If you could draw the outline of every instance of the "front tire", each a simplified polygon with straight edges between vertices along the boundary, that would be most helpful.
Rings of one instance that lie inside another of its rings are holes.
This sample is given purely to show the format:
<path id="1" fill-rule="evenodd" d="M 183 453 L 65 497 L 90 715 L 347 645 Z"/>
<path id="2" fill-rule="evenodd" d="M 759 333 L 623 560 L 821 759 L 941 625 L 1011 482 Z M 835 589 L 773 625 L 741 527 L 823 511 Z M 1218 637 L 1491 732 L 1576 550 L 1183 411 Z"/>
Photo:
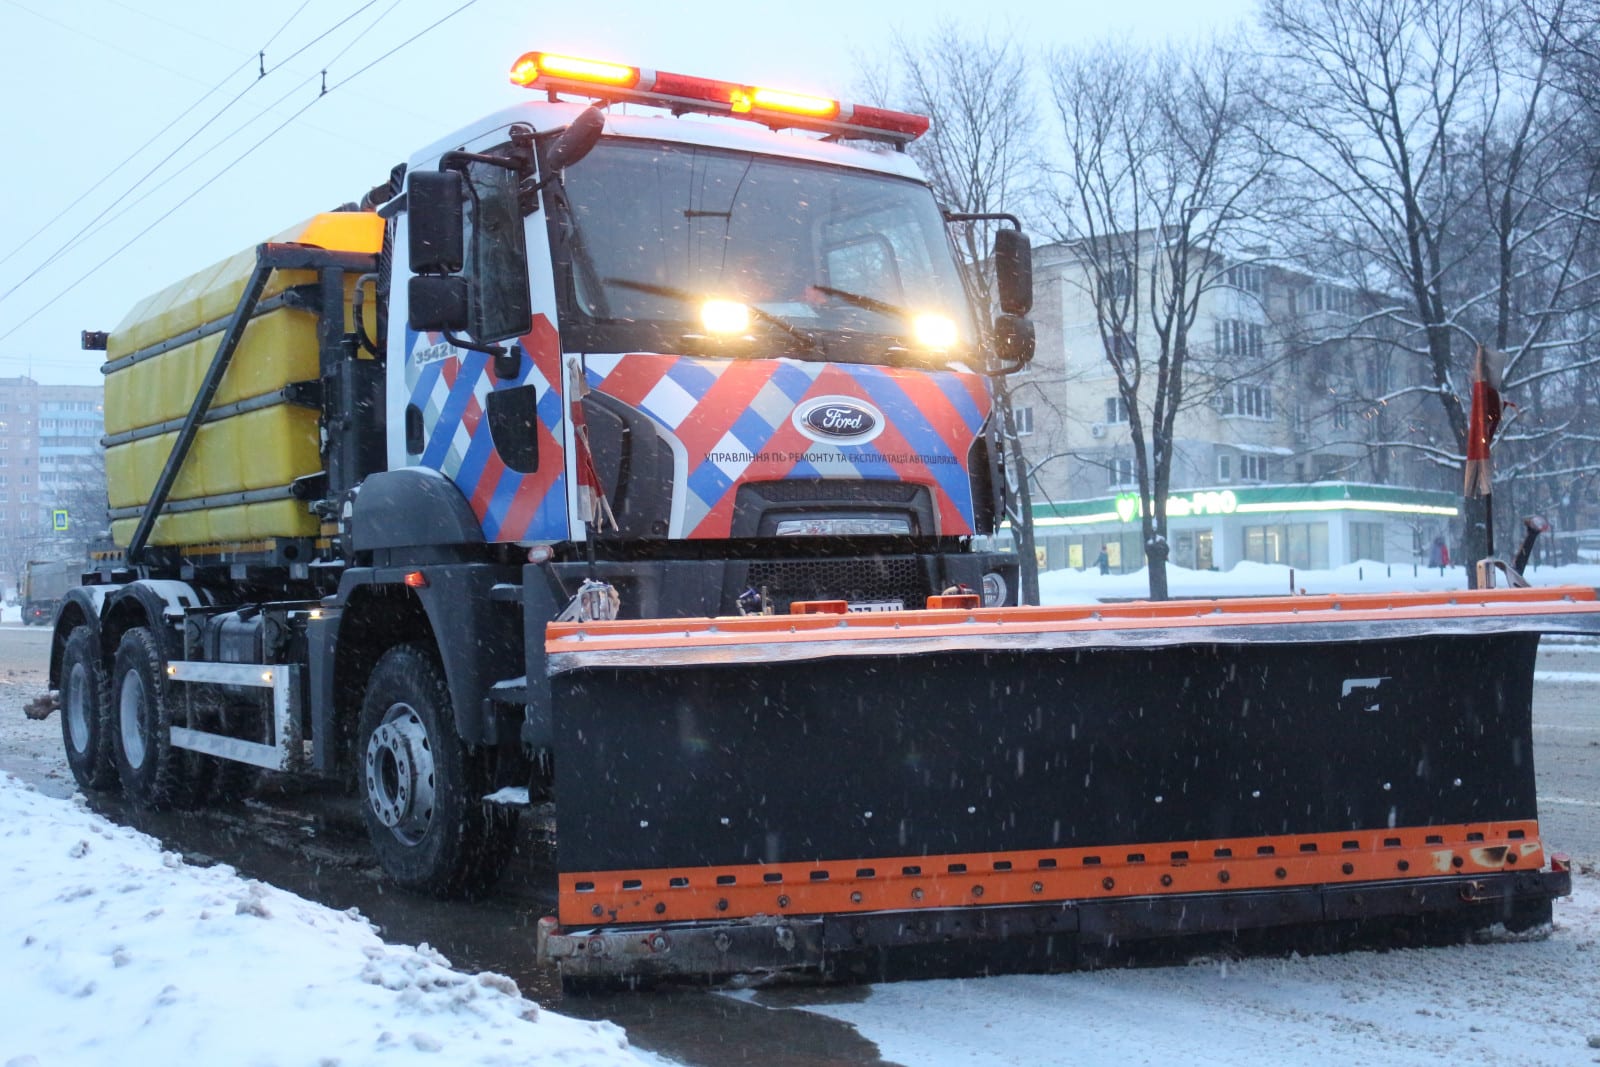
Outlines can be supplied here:
<path id="1" fill-rule="evenodd" d="M 113 757 L 112 726 L 109 720 L 109 682 L 97 642 L 89 626 L 79 626 L 70 633 L 63 649 L 60 680 L 61 723 L 65 753 L 74 778 L 82 789 L 97 791 L 110 789 L 117 785 L 118 776 Z"/>
<path id="2" fill-rule="evenodd" d="M 491 780 L 487 753 L 469 751 L 456 733 L 454 712 L 445 678 L 430 649 L 412 644 L 393 647 L 381 658 L 370 676 L 360 717 L 357 750 L 362 812 L 375 850 L 384 869 L 400 885 L 446 898 L 479 891 L 499 876 L 508 858 L 516 823 L 515 816 L 482 803 Z"/>

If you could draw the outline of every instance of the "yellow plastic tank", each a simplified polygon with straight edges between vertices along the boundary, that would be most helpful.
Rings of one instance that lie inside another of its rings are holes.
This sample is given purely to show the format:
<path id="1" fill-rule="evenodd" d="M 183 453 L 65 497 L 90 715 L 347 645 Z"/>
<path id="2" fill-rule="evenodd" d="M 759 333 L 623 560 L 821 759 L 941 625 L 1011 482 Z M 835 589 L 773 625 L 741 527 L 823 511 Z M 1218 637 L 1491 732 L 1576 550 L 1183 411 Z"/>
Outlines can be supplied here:
<path id="1" fill-rule="evenodd" d="M 253 247 L 140 300 L 108 338 L 105 392 L 105 433 L 130 437 L 107 448 L 106 460 L 111 508 L 140 508 L 148 502 L 224 332 L 226 321 L 236 308 L 257 260 Z M 319 414 L 279 400 L 202 424 L 169 497 L 169 510 L 155 523 L 151 545 L 229 544 L 282 537 L 316 537 L 320 524 L 301 501 L 285 499 L 240 503 L 234 494 L 287 488 L 294 480 L 321 470 Z M 252 318 L 212 401 L 211 411 L 275 393 L 291 383 L 319 378 L 315 313 L 282 305 Z M 375 253 L 380 250 L 384 223 L 370 211 L 321 214 L 271 239 L 340 251 Z M 316 282 L 314 271 L 276 271 L 268 281 L 263 301 L 294 286 Z M 125 547 L 139 520 L 125 516 L 112 523 L 113 540 Z M 345 279 L 345 328 L 350 329 L 354 274 Z M 202 336 L 157 352 L 158 347 L 196 329 Z"/>

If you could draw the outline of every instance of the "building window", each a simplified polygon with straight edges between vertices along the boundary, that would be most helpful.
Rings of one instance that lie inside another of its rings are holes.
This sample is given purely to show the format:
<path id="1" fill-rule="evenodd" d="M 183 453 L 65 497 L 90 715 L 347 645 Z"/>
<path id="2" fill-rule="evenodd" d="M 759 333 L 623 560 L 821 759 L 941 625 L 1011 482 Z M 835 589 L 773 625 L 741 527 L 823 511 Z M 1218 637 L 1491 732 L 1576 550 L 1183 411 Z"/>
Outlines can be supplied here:
<path id="1" fill-rule="evenodd" d="M 1268 462 L 1265 456 L 1249 454 L 1239 456 L 1239 478 L 1243 481 L 1268 481 Z"/>
<path id="2" fill-rule="evenodd" d="M 1125 423 L 1129 421 L 1128 410 L 1125 400 L 1120 396 L 1105 398 L 1105 421 L 1110 424 Z"/>
<path id="3" fill-rule="evenodd" d="M 1226 417 L 1248 418 L 1265 420 L 1272 418 L 1271 390 L 1266 386 L 1235 383 L 1223 389 L 1218 398 L 1220 414 Z"/>
<path id="4" fill-rule="evenodd" d="M 1227 454 L 1222 454 L 1218 456 L 1218 472 L 1219 480 L 1223 482 L 1231 481 L 1232 477 L 1231 470 L 1231 456 Z"/>
<path id="5" fill-rule="evenodd" d="M 1133 459 L 1129 458 L 1111 458 L 1108 463 L 1108 486 L 1114 488 L 1135 485 L 1136 481 Z"/>
<path id="6" fill-rule="evenodd" d="M 1265 269 L 1259 266 L 1241 264 L 1229 268 L 1223 273 L 1224 284 L 1260 296 L 1264 290 Z"/>
<path id="7" fill-rule="evenodd" d="M 1332 421 L 1335 429 L 1343 430 L 1348 428 L 1350 419 L 1348 406 L 1344 404 L 1336 404 L 1332 410 Z"/>
<path id="8" fill-rule="evenodd" d="M 1326 284 L 1318 284 L 1310 287 L 1305 294 L 1305 310 L 1313 312 L 1326 311 L 1348 313 L 1354 309 L 1354 295 L 1352 291 L 1342 287 Z"/>
<path id="9" fill-rule="evenodd" d="M 1365 377 L 1368 394 L 1374 396 L 1386 392 L 1389 386 L 1389 376 L 1387 367 L 1374 358 L 1367 362 L 1365 368 Z"/>
<path id="10" fill-rule="evenodd" d="M 1032 435 L 1034 430 L 1033 409 L 1029 406 L 1012 408 L 1012 419 L 1017 437 Z"/>
<path id="11" fill-rule="evenodd" d="M 1384 527 L 1382 523 L 1352 522 L 1350 526 L 1351 532 L 1351 551 L 1350 562 L 1369 560 L 1377 562 L 1385 562 Z"/>
<path id="12" fill-rule="evenodd" d="M 1327 569 L 1329 564 L 1328 551 L 1328 526 L 1324 523 L 1278 524 L 1244 527 L 1244 558 L 1249 561 L 1285 565 L 1301 569 Z"/>
<path id="13" fill-rule="evenodd" d="M 1239 357 L 1260 358 L 1264 351 L 1263 327 L 1259 324 L 1236 319 L 1225 319 L 1215 321 L 1215 347 L 1218 355 Z"/>
<path id="14" fill-rule="evenodd" d="M 1128 263 L 1109 268 L 1103 275 L 1103 290 L 1102 301 L 1108 299 L 1119 302 L 1128 299 L 1133 291 L 1133 270 Z"/>

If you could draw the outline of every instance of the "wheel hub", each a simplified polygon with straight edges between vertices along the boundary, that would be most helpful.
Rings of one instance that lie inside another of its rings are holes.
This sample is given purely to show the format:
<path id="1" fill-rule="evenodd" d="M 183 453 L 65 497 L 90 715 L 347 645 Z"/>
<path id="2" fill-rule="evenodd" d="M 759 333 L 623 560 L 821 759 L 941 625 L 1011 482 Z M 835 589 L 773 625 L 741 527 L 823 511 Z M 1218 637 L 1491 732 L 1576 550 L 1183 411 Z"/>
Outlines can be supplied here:
<path id="1" fill-rule="evenodd" d="M 405 844 L 414 845 L 421 840 L 431 823 L 435 804 L 434 788 L 435 766 L 427 729 L 414 709 L 404 704 L 396 704 L 369 739 L 364 758 L 364 769 L 368 802 L 380 822 Z"/>
<path id="2" fill-rule="evenodd" d="M 89 702 L 85 693 L 88 682 L 88 669 L 81 663 L 74 663 L 69 675 L 69 693 L 65 711 L 72 746 L 77 753 L 86 753 L 90 743 L 90 719 Z"/>
<path id="3" fill-rule="evenodd" d="M 129 766 L 136 770 L 143 766 L 146 754 L 145 720 L 147 716 L 145 687 L 137 671 L 130 670 L 125 675 L 120 688 L 118 705 L 119 721 L 123 752 Z"/>

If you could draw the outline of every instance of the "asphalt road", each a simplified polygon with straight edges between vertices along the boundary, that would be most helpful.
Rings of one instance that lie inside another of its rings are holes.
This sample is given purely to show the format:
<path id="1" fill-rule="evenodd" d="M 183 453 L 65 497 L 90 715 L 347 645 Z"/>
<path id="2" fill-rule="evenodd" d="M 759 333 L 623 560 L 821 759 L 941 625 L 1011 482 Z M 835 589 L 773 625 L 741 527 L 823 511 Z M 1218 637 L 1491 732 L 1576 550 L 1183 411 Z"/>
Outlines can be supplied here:
<path id="1" fill-rule="evenodd" d="M 525 994 L 567 1014 L 612 1020 L 627 1028 L 636 1044 L 705 1067 L 791 1067 L 827 1063 L 879 1064 L 876 1047 L 849 1026 L 808 1012 L 770 1011 L 813 997 L 837 1001 L 866 993 L 847 989 L 771 991 L 752 1003 L 695 991 L 565 999 L 559 986 L 531 965 L 534 921 L 555 909 L 550 893 L 548 821 L 533 817 L 516 861 L 494 896 L 470 906 L 442 904 L 388 891 L 368 852 L 354 801 L 323 784 L 277 779 L 243 808 L 185 815 L 141 815 L 104 796 L 92 802 L 108 816 L 151 833 L 194 862 L 227 861 L 246 874 L 341 909 L 356 906 L 396 942 L 429 941 L 462 968 L 494 970 L 515 978 Z M 1600 644 L 1546 643 L 1539 655 L 1532 729 L 1542 831 L 1548 850 L 1565 852 L 1581 863 L 1600 865 Z M 49 634 L 45 629 L 0 624 L 0 772 L 10 772 L 49 795 L 70 796 L 76 789 L 62 757 L 59 714 L 41 722 L 25 719 L 22 706 L 45 689 Z"/>

